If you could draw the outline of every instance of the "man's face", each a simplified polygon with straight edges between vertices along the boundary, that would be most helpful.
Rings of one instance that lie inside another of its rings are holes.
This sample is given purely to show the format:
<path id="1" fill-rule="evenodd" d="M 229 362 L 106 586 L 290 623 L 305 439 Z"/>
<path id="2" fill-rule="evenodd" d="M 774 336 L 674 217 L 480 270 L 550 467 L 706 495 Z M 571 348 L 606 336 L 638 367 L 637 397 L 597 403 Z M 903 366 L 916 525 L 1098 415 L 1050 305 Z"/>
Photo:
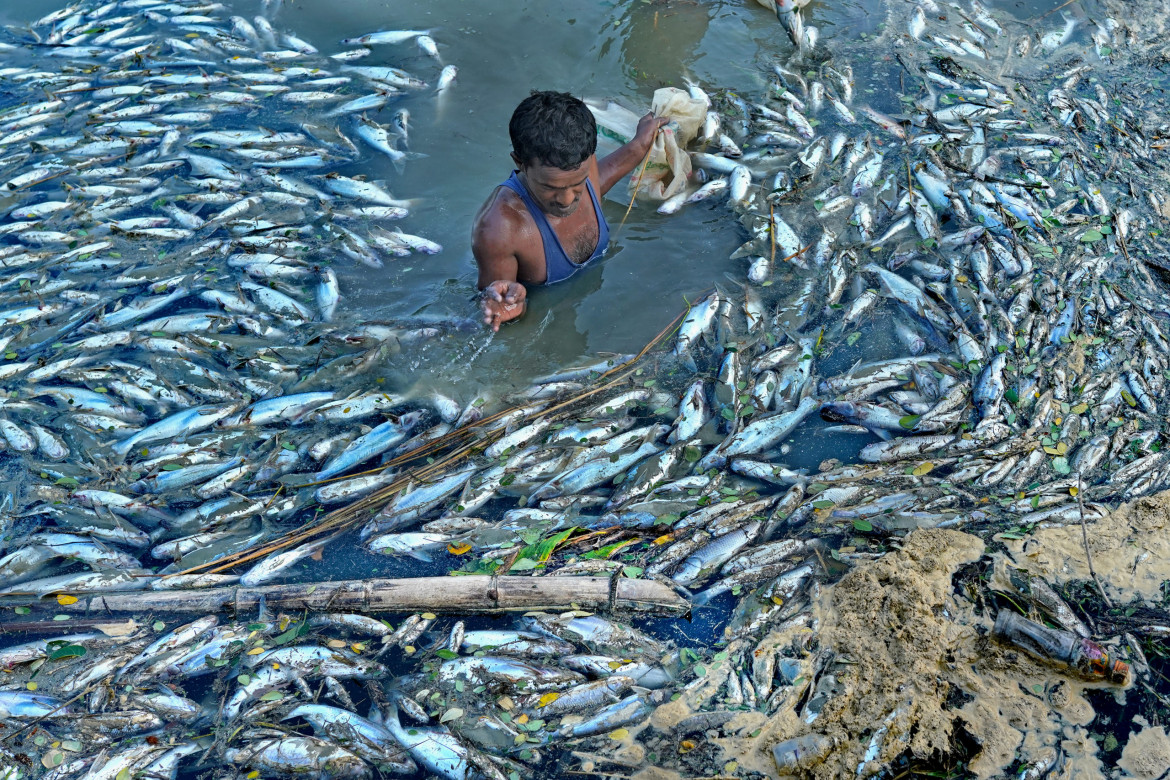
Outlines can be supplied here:
<path id="1" fill-rule="evenodd" d="M 576 169 L 566 170 L 537 163 L 529 164 L 520 163 L 519 168 L 526 187 L 543 212 L 551 216 L 561 218 L 574 214 L 583 197 L 588 197 L 586 185 L 589 167 L 588 159 Z"/>

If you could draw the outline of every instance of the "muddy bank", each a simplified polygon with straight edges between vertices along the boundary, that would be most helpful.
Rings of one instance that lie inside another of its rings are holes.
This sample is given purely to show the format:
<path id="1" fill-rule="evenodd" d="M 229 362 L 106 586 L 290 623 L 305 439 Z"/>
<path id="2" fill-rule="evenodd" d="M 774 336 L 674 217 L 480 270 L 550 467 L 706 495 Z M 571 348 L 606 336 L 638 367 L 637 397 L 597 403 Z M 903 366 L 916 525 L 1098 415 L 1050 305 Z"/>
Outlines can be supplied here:
<path id="1" fill-rule="evenodd" d="M 826 778 L 871 775 L 905 760 L 953 763 L 957 746 L 964 744 L 971 755 L 966 767 L 977 777 L 992 778 L 1063 753 L 1062 763 L 1048 777 L 1104 777 L 1095 747 L 1085 728 L 1096 716 L 1084 693 L 1091 687 L 988 638 L 994 615 L 984 612 L 979 595 L 956 589 L 955 575 L 984 556 L 985 546 L 979 537 L 955 531 L 935 529 L 912 532 L 899 550 L 856 568 L 821 593 L 814 606 L 813 634 L 807 626 L 787 626 L 771 633 L 752 653 L 757 659 L 773 651 L 800 664 L 802 669 L 773 718 L 748 712 L 731 724 L 739 733 L 719 740 L 726 761 L 735 760 L 741 768 L 776 777 L 771 751 L 774 744 L 807 734 L 823 734 L 836 743 L 821 762 L 801 769 L 799 776 Z M 688 693 L 693 702 L 703 698 L 709 688 L 699 687 Z M 658 725 L 668 725 L 660 709 Z M 673 703 L 681 714 L 686 702 Z"/>
<path id="2" fill-rule="evenodd" d="M 1023 539 L 1002 539 L 1015 565 L 1059 585 L 1073 581 L 1090 579 L 1089 555 L 1099 580 L 1112 600 L 1124 604 L 1139 598 L 1150 604 L 1161 601 L 1164 583 L 1170 578 L 1170 492 L 1165 492 L 1126 503 L 1107 516 L 1086 522 L 1088 552 L 1086 556 L 1085 536 L 1079 523 L 1038 528 Z"/>

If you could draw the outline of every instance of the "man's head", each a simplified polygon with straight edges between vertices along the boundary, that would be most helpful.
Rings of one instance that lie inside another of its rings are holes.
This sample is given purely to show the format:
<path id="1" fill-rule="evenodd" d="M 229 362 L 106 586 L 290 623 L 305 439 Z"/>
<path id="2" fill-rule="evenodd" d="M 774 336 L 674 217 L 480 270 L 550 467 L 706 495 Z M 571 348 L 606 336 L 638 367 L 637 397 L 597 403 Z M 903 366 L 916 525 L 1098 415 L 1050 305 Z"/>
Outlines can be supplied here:
<path id="1" fill-rule="evenodd" d="M 592 113 L 582 101 L 568 94 L 550 91 L 535 91 L 521 102 L 514 112 L 508 126 L 513 148 L 512 157 L 524 178 L 526 187 L 543 211 L 553 216 L 563 217 L 573 213 L 586 193 L 587 162 L 596 151 L 596 124 Z"/>

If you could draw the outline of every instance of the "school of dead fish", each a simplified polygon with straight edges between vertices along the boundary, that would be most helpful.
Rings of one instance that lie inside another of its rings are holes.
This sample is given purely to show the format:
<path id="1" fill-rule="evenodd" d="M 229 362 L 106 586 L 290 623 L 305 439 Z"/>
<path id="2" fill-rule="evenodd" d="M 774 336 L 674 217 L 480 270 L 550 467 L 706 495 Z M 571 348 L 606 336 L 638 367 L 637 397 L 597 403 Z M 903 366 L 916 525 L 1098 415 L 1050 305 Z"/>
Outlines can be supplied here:
<path id="1" fill-rule="evenodd" d="M 786 621 L 810 624 L 809 646 L 727 659 L 726 688 L 692 730 L 718 729 L 743 708 L 774 711 L 831 670 L 812 668 L 816 635 L 807 608 L 829 555 L 841 566 L 881 554 L 838 544 L 939 525 L 973 530 L 1079 522 L 1170 482 L 1160 431 L 1168 355 L 1165 287 L 1145 267 L 1165 263 L 1159 224 L 1170 212 L 1158 161 L 1170 128 L 1095 78 L 1127 44 L 1123 22 L 1068 19 L 1052 32 L 1020 36 L 985 6 L 908 3 L 904 31 L 888 35 L 912 85 L 878 112 L 848 63 L 830 57 L 790 3 L 775 9 L 797 52 L 772 70 L 766 95 L 691 91 L 712 106 L 693 162 L 705 180 L 660 207 L 663 213 L 723 197 L 746 231 L 746 283 L 701 299 L 684 316 L 664 368 L 558 415 L 540 415 L 626 358 L 559 372 L 510 399 L 518 409 L 483 428 L 492 444 L 443 474 L 396 495 L 359 533 L 368 551 L 420 557 L 470 549 L 468 570 L 552 575 L 618 573 L 669 580 L 700 608 L 729 593 L 739 598 L 724 637 L 749 640 Z M 439 244 L 392 227 L 415 206 L 375 183 L 330 172 L 373 151 L 408 162 L 411 100 L 443 98 L 457 71 L 444 65 L 434 86 L 396 67 L 354 65 L 378 46 L 415 46 L 442 65 L 436 42 L 422 29 L 369 33 L 329 58 L 261 16 L 250 22 L 217 3 L 120 0 L 79 3 L 4 35 L 3 85 L 24 98 L 0 112 L 0 190 L 9 199 L 0 252 L 1 436 L 23 473 L 6 496 L 2 595 L 71 598 L 115 590 L 267 584 L 333 539 L 315 540 L 229 574 L 180 574 L 188 568 L 265 542 L 313 515 L 391 485 L 397 475 L 374 466 L 481 420 L 486 399 L 409 398 L 362 381 L 385 357 L 442 335 L 421 323 L 331 324 L 341 294 L 331 260 L 381 267 L 383 256 L 440 251 Z M 357 614 L 261 615 L 255 621 L 202 618 L 37 640 L 0 649 L 7 776 L 124 780 L 216 768 L 216 775 L 358 777 L 385 774 L 507 778 L 548 771 L 559 747 L 590 739 L 611 745 L 696 677 L 696 655 L 630 626 L 588 613 L 532 614 L 489 629 L 419 613 L 393 624 Z M 811 472 L 786 466 L 796 429 L 818 414 L 861 444 L 856 460 Z M 1043 76 L 987 76 L 1004 56 L 1047 63 Z M 1036 582 L 1031 591 L 1055 622 L 1077 620 L 1058 595 Z M 320 124 L 282 123 L 280 105 L 314 106 Z M 889 768 L 874 759 L 857 769 L 868 776 Z"/>

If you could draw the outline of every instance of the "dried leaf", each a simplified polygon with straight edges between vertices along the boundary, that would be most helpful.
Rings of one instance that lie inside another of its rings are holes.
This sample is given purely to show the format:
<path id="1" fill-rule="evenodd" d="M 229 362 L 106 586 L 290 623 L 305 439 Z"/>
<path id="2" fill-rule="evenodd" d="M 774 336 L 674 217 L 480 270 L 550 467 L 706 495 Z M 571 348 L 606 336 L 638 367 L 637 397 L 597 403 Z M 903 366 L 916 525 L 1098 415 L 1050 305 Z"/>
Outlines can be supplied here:
<path id="1" fill-rule="evenodd" d="M 467 542 L 455 544 L 449 544 L 447 548 L 449 553 L 453 555 L 463 555 L 472 549 L 472 545 Z"/>
<path id="2" fill-rule="evenodd" d="M 464 715 L 464 710 L 457 707 L 453 707 L 444 712 L 440 719 L 440 723 L 446 723 L 450 721 L 458 719 Z"/>
<path id="3" fill-rule="evenodd" d="M 98 624 L 93 627 L 110 637 L 123 637 L 128 636 L 136 631 L 138 624 L 133 619 L 129 619 L 124 623 L 108 623 Z"/>
<path id="4" fill-rule="evenodd" d="M 59 594 L 57 597 L 57 601 L 60 605 L 65 606 L 71 605 L 77 603 L 78 599 L 74 596 L 65 594 Z"/>
<path id="5" fill-rule="evenodd" d="M 549 692 L 540 697 L 537 703 L 537 708 L 542 708 L 555 701 L 560 697 L 560 694 L 556 692 Z"/>

